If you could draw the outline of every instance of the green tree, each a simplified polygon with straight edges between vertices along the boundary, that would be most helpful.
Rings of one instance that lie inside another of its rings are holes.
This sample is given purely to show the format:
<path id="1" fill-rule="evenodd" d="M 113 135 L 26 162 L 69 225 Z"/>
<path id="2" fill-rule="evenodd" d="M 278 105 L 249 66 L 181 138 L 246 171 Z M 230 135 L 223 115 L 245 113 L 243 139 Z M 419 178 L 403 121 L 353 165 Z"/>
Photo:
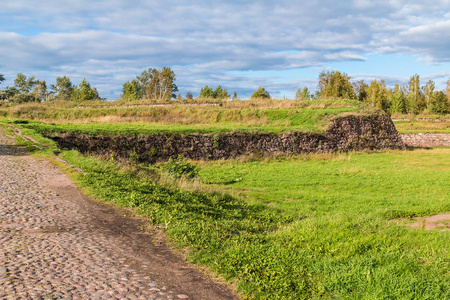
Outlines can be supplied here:
<path id="1" fill-rule="evenodd" d="M 121 98 L 125 100 L 135 100 L 139 99 L 139 90 L 140 92 L 139 81 L 137 80 L 132 80 L 131 82 L 129 81 L 125 82 L 123 85 Z"/>
<path id="2" fill-rule="evenodd" d="M 270 99 L 270 94 L 264 89 L 266 88 L 259 87 L 252 95 L 250 98 L 251 99 Z"/>
<path id="3" fill-rule="evenodd" d="M 447 86 L 445 90 L 445 93 L 449 101 L 450 101 L 450 80 L 447 81 Z"/>
<path id="4" fill-rule="evenodd" d="M 96 89 L 91 88 L 90 83 L 85 80 L 87 79 L 83 79 L 81 83 L 75 86 L 72 92 L 72 97 L 70 98 L 74 101 L 84 101 L 95 100 L 99 98 Z"/>
<path id="5" fill-rule="evenodd" d="M 425 86 L 423 88 L 424 107 L 424 109 L 429 110 L 431 107 L 431 98 L 435 90 L 435 83 L 431 80 L 429 80 Z"/>
<path id="6" fill-rule="evenodd" d="M 38 80 L 35 82 L 35 86 L 32 92 L 40 101 L 44 101 L 47 100 L 48 95 L 47 90 L 46 80 Z"/>
<path id="7" fill-rule="evenodd" d="M 142 98 L 157 100 L 167 100 L 172 98 L 176 98 L 178 89 L 175 83 L 176 77 L 175 73 L 169 67 L 163 67 L 162 69 L 150 68 L 142 72 L 142 73 L 129 83 L 125 83 L 124 85 L 128 90 L 123 90 L 123 94 L 127 97 L 130 95 L 131 99 L 135 97 L 134 94 L 136 94 L 137 99 L 144 99 Z M 130 83 L 134 86 L 132 89 Z M 131 93 L 127 94 L 127 91 Z"/>
<path id="8" fill-rule="evenodd" d="M 207 85 L 203 88 L 201 88 L 199 96 L 199 98 L 210 99 L 210 98 L 214 98 L 214 92 L 212 88 L 208 87 L 208 85 Z"/>
<path id="9" fill-rule="evenodd" d="M 157 71 L 157 69 L 153 68 L 149 68 L 148 70 L 144 70 L 141 74 L 140 76 L 136 76 L 136 79 L 131 81 L 131 83 L 135 86 L 137 98 L 139 99 L 148 98 L 147 92 L 147 88 L 149 85 L 152 78 Z"/>
<path id="10" fill-rule="evenodd" d="M 18 73 L 16 78 L 14 81 L 15 85 L 14 86 L 20 93 L 24 94 L 28 94 L 36 83 L 34 75 L 28 78 L 27 77 L 27 76 L 21 73 Z"/>
<path id="11" fill-rule="evenodd" d="M 9 99 L 9 100 L 14 103 L 21 103 L 36 102 L 40 102 L 40 99 L 33 94 L 31 93 L 26 94 L 22 93 L 17 93 Z"/>
<path id="12" fill-rule="evenodd" d="M 215 90 L 214 90 L 207 85 L 203 88 L 201 88 L 199 96 L 199 98 L 210 99 L 225 99 L 230 97 L 228 93 L 227 89 L 223 89 L 220 84 Z"/>
<path id="13" fill-rule="evenodd" d="M 302 89 L 301 87 L 297 89 L 295 97 L 295 100 L 303 100 L 302 95 Z"/>
<path id="14" fill-rule="evenodd" d="M 52 83 L 51 87 L 52 93 L 55 95 L 56 99 L 63 100 L 71 100 L 73 89 L 73 85 L 69 77 L 65 76 L 61 77 L 57 77 L 56 79 L 56 83 L 54 86 Z"/>
<path id="15" fill-rule="evenodd" d="M 446 114 L 450 112 L 450 104 L 448 99 L 443 91 L 437 91 L 432 94 L 430 101 L 430 106 L 431 110 L 433 113 L 442 114 Z"/>
<path id="16" fill-rule="evenodd" d="M 384 79 L 379 82 L 377 80 L 373 80 L 368 88 L 367 89 L 366 93 L 368 94 L 367 95 L 364 101 L 374 107 L 376 107 L 385 111 L 388 111 L 389 106 L 388 97 L 388 93 Z"/>
<path id="17" fill-rule="evenodd" d="M 12 98 L 18 93 L 17 90 L 12 87 L 7 87 L 6 89 L 0 90 L 0 101 L 4 101 L 7 102 L 11 101 Z"/>
<path id="18" fill-rule="evenodd" d="M 391 99 L 391 105 L 390 109 L 391 113 L 404 113 L 406 112 L 405 107 L 405 99 L 404 95 L 401 91 L 400 89 L 395 90 L 395 88 Z"/>
<path id="19" fill-rule="evenodd" d="M 7 101 L 15 103 L 37 102 L 41 101 L 40 97 L 30 92 L 32 88 L 36 85 L 36 81 L 33 75 L 27 79 L 27 76 L 19 72 L 14 82 L 14 87 L 10 88 L 7 93 L 8 97 Z"/>
<path id="20" fill-rule="evenodd" d="M 220 84 L 214 91 L 213 96 L 216 99 L 225 99 L 230 97 L 227 91 L 227 89 L 223 89 Z"/>
<path id="21" fill-rule="evenodd" d="M 146 82 L 145 88 L 146 93 L 145 97 L 149 99 L 160 100 L 168 100 L 172 98 L 176 98 L 176 92 L 179 90 L 175 83 L 176 75 L 169 67 L 164 67 L 160 70 L 154 69 L 149 69 L 148 76 L 150 80 Z"/>
<path id="22" fill-rule="evenodd" d="M 302 88 L 304 89 L 298 88 L 298 89 L 296 93 L 295 99 L 298 100 L 310 100 L 311 98 L 311 94 L 307 87 Z"/>
<path id="23" fill-rule="evenodd" d="M 393 90 L 393 93 L 399 92 L 403 91 L 402 90 L 399 84 L 397 83 L 396 83 Z"/>
<path id="24" fill-rule="evenodd" d="M 0 83 L 1 85 L 1 81 L 2 83 L 5 79 L 3 74 L 0 74 Z"/>
<path id="25" fill-rule="evenodd" d="M 365 80 L 359 80 L 352 83 L 352 86 L 355 92 L 356 98 L 358 101 L 365 102 L 367 97 L 367 91 L 369 87 L 370 86 L 363 81 Z"/>
<path id="26" fill-rule="evenodd" d="M 190 91 L 186 93 L 185 99 L 188 100 L 192 100 L 193 99 L 193 95 Z"/>
<path id="27" fill-rule="evenodd" d="M 347 74 L 336 71 L 323 71 L 319 76 L 318 92 L 317 93 L 319 98 L 337 98 L 352 99 L 356 99 L 356 95 L 351 83 L 350 82 L 350 78 Z"/>
<path id="28" fill-rule="evenodd" d="M 408 89 L 408 93 L 406 99 L 406 112 L 408 113 L 417 114 L 419 111 L 419 103 L 421 95 L 420 88 L 420 79 L 419 75 L 416 74 L 410 78 L 407 88 Z"/>

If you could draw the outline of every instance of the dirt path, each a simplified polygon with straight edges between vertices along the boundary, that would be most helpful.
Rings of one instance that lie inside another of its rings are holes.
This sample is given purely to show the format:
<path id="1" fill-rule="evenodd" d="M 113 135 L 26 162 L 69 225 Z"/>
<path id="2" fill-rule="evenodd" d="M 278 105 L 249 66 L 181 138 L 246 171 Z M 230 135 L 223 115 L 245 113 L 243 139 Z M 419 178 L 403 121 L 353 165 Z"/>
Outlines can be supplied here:
<path id="1" fill-rule="evenodd" d="M 418 221 L 415 223 L 411 224 L 411 227 L 428 230 L 434 230 L 434 229 L 442 231 L 449 231 L 450 229 L 450 214 L 438 214 L 440 215 L 436 215 L 428 217 L 422 217 L 414 218 Z"/>
<path id="2" fill-rule="evenodd" d="M 143 222 L 127 217 L 127 212 L 113 209 L 109 206 L 95 202 L 80 193 L 69 179 L 55 167 L 46 161 L 38 161 L 30 157 L 20 147 L 12 146 L 14 138 L 7 136 L 0 126 L 0 299 L 179 299 L 240 299 L 226 287 L 201 274 L 173 253 L 163 240 L 156 234 L 149 234 L 142 231 Z"/>

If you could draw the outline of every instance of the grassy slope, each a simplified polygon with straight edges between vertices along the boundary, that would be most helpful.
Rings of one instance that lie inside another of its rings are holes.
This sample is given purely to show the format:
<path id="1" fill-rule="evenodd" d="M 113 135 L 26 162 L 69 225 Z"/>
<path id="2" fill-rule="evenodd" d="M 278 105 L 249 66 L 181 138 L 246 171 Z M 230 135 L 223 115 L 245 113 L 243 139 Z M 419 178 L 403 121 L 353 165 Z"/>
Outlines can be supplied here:
<path id="1" fill-rule="evenodd" d="M 443 121 L 439 122 L 435 121 L 427 121 L 413 120 L 411 121 L 395 121 L 394 123 L 399 133 L 422 133 L 427 132 L 446 133 L 450 133 L 450 121 Z"/>
<path id="2" fill-rule="evenodd" d="M 29 126 L 41 132 L 58 132 L 71 131 L 87 133 L 110 133 L 125 134 L 171 132 L 187 133 L 198 132 L 205 132 L 214 133 L 238 130 L 244 131 L 253 130 L 276 132 L 293 130 L 312 131 L 323 131 L 331 119 L 341 115 L 350 113 L 359 114 L 374 114 L 379 113 L 363 104 L 353 101 L 331 101 L 327 100 L 303 102 L 287 100 L 283 101 L 229 101 L 222 103 L 222 106 L 173 104 L 164 106 L 153 106 L 149 105 L 137 106 L 108 106 L 104 108 L 79 106 L 75 106 L 71 103 L 64 103 L 58 106 L 54 103 L 30 104 L 4 108 L 4 115 L 11 118 L 22 118 L 47 122 L 44 125 L 31 122 Z"/>
<path id="3" fill-rule="evenodd" d="M 397 129 L 401 133 L 420 133 L 429 132 L 450 133 L 450 115 L 443 116 L 441 115 L 419 115 L 415 116 L 407 115 L 395 115 L 391 117 L 394 119 L 394 123 Z"/>

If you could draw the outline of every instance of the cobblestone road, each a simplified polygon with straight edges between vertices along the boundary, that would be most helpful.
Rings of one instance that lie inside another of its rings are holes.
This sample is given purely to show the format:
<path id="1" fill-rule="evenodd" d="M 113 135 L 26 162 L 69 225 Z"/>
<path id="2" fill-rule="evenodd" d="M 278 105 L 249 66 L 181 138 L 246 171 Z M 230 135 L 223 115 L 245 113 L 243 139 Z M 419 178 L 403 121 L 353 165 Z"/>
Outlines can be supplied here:
<path id="1" fill-rule="evenodd" d="M 191 291 L 196 289 L 185 282 L 183 284 L 165 283 L 154 278 L 165 278 L 156 272 L 151 259 L 137 259 L 126 236 L 108 235 L 108 230 L 96 230 L 95 225 L 103 222 L 88 214 L 85 207 L 65 194 L 65 190 L 76 190 L 69 180 L 55 167 L 45 161 L 38 161 L 26 155 L 21 148 L 12 145 L 14 139 L 4 133 L 0 126 L 0 299 L 237 299 L 232 294 L 219 287 L 217 292 L 196 295 Z M 192 272 L 181 266 L 174 274 L 183 278 L 183 272 Z M 166 264 L 160 258 L 154 258 L 158 266 Z M 52 185 L 59 185 L 61 190 L 51 189 Z M 188 290 L 183 290 L 183 286 L 191 286 Z M 61 189 L 61 185 L 67 185 L 67 189 Z"/>

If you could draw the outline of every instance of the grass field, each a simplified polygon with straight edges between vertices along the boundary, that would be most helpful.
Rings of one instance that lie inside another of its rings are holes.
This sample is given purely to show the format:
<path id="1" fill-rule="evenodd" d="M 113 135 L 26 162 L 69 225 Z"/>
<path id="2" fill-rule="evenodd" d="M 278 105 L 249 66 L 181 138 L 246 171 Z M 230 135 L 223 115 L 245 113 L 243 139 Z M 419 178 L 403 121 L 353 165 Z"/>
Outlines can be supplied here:
<path id="1" fill-rule="evenodd" d="M 375 153 L 370 154 L 358 153 L 312 156 L 272 160 L 267 162 L 255 161 L 224 161 L 201 163 L 201 179 L 224 192 L 231 193 L 248 201 L 265 203 L 269 207 L 282 210 L 283 214 L 294 216 L 297 220 L 274 233 L 268 234 L 267 241 L 251 248 L 256 252 L 250 254 L 257 262 L 246 261 L 253 266 L 254 280 L 266 282 L 272 279 L 276 285 L 284 281 L 286 290 L 284 294 L 287 298 L 289 287 L 297 287 L 297 293 L 292 299 L 308 298 L 393 299 L 442 299 L 450 297 L 449 284 L 443 283 L 449 279 L 450 251 L 447 245 L 450 237 L 449 232 L 429 232 L 407 228 L 412 217 L 428 215 L 450 211 L 450 148 L 401 152 Z M 246 282 L 242 287 L 253 293 L 268 293 L 262 286 Z M 242 255 L 247 251 L 244 244 L 233 249 Z M 244 262 L 236 269 L 247 268 Z"/>

